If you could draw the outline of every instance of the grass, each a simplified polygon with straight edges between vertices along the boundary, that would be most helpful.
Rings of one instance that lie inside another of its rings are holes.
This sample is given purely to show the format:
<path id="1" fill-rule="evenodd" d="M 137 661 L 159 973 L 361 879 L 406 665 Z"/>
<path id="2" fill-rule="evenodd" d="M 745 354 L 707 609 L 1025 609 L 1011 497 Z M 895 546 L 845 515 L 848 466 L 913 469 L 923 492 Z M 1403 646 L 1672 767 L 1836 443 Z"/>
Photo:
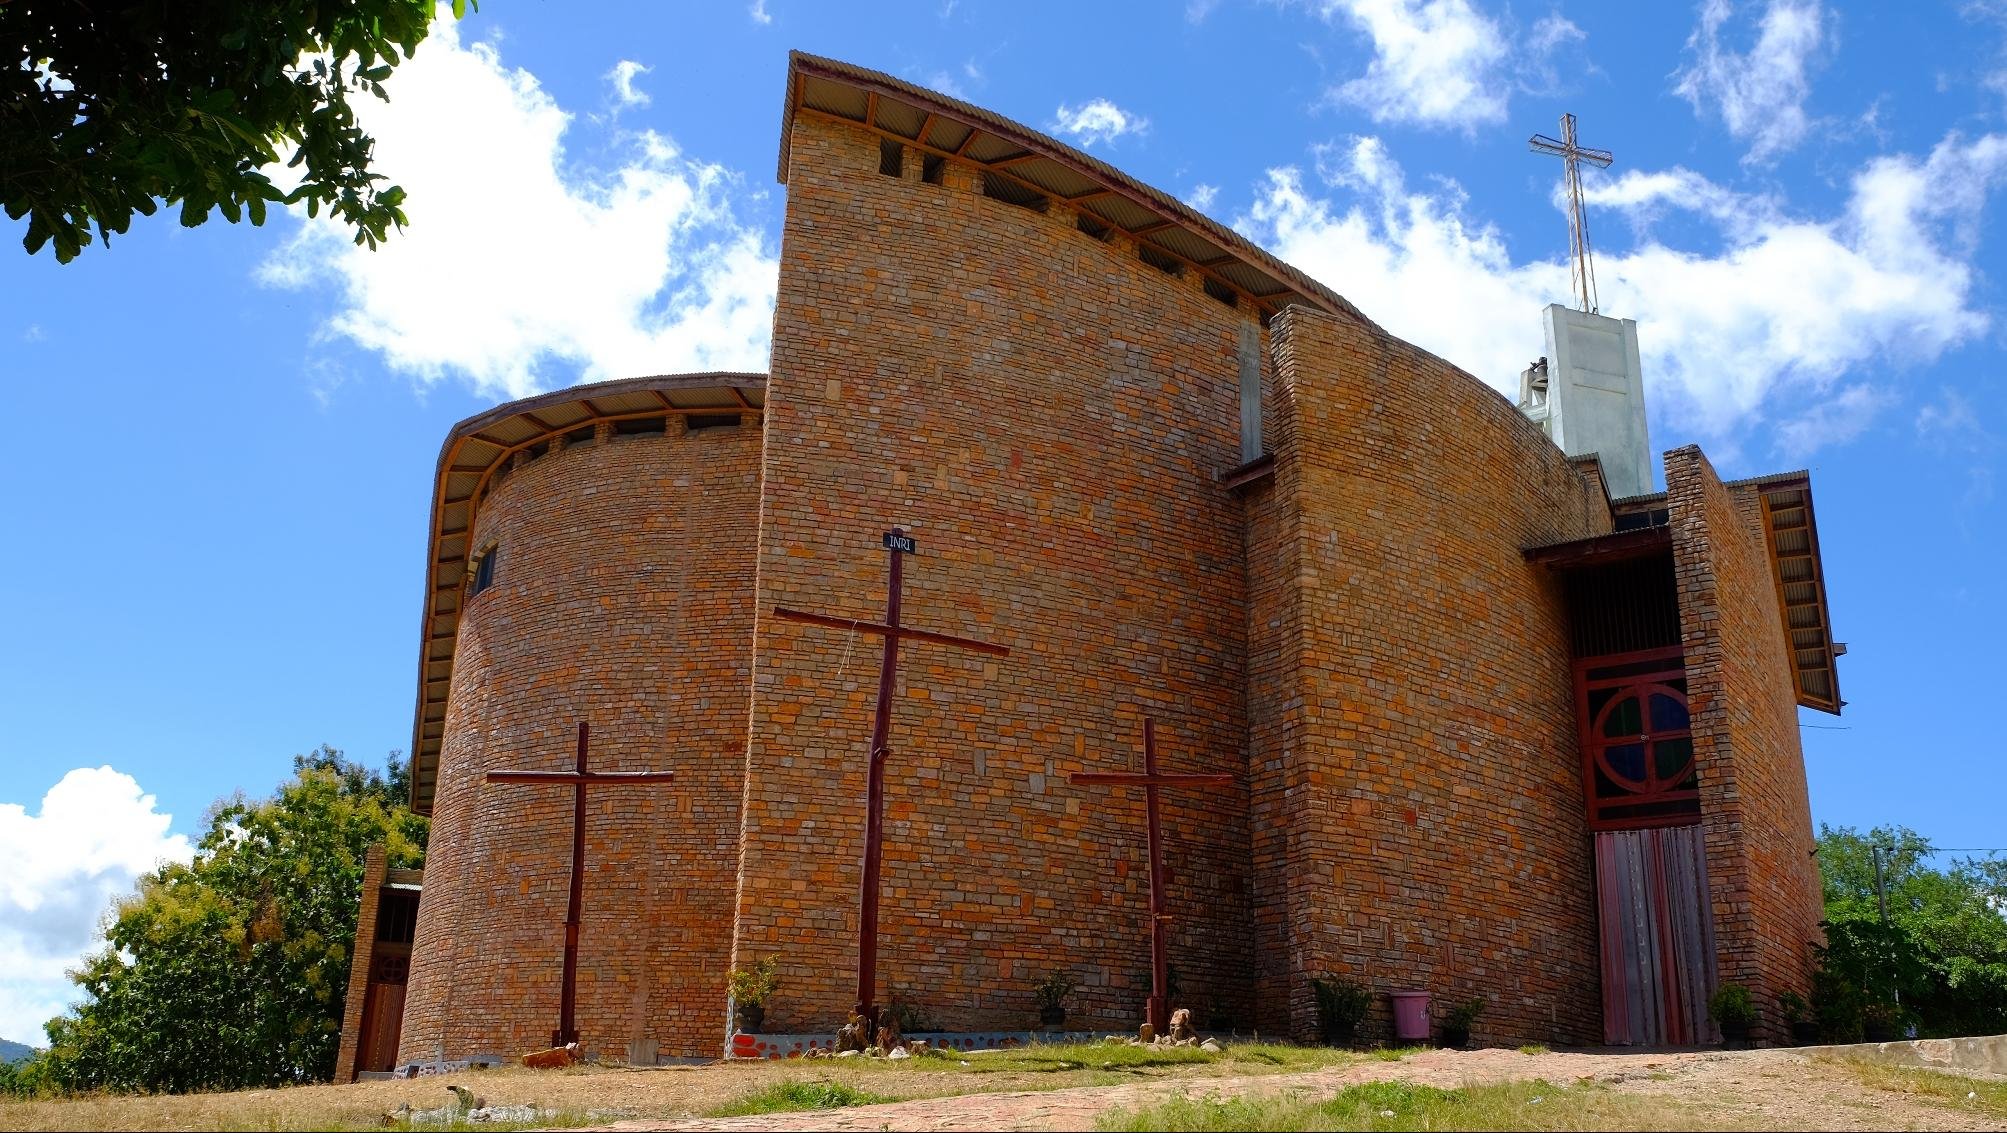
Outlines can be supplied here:
<path id="1" fill-rule="evenodd" d="M 1872 1089 L 1903 1095 L 1932 1106 L 2007 1121 L 2007 1081 L 1975 1078 L 1918 1068 L 1888 1066 L 1851 1060 L 1825 1059 L 1828 1063 L 1841 1062 L 1864 1085 Z"/>
<path id="2" fill-rule="evenodd" d="M 1516 1130 L 1666 1130 L 1696 1127 L 1687 1107 L 1664 1099 L 1626 1096 L 1595 1085 L 1558 1086 L 1541 1080 L 1450 1089 L 1392 1081 L 1373 1082 L 1349 1087 L 1322 1101 L 1298 1091 L 1233 1099 L 1181 1098 L 1137 1110 L 1107 1114 L 1096 1125 L 1101 1130 L 1229 1131 L 1418 1130 L 1461 1129 Z"/>
<path id="3" fill-rule="evenodd" d="M 839 1082 L 818 1080 L 778 1083 L 710 1111 L 710 1116 L 728 1117 L 808 1110 L 824 1110 L 883 1103 L 895 1100 L 891 1097 L 859 1090 Z"/>
<path id="4" fill-rule="evenodd" d="M 1542 1044 L 1527 1044 L 1519 1047 L 1519 1053 L 1530 1056 L 1545 1054 L 1549 1052 L 1549 1048 Z"/>

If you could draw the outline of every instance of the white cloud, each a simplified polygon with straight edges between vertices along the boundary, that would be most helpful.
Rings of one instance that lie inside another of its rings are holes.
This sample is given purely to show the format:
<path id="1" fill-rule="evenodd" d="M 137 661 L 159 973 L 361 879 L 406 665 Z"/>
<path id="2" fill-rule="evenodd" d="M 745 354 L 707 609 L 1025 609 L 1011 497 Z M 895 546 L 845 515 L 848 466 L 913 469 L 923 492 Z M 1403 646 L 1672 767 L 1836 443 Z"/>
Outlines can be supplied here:
<path id="1" fill-rule="evenodd" d="M 981 85 L 985 74 L 973 58 L 967 60 L 955 71 L 943 69 L 933 71 L 918 81 L 920 86 L 955 98 L 967 100 L 971 90 Z M 943 12 L 943 19 L 951 13 Z"/>
<path id="2" fill-rule="evenodd" d="M 1193 188 L 1189 195 L 1184 198 L 1184 202 L 1193 209 L 1202 213 L 1207 212 L 1217 199 L 1218 187 L 1213 185 L 1201 183 Z"/>
<path id="3" fill-rule="evenodd" d="M 649 94 L 634 87 L 634 80 L 639 75 L 650 73 L 653 69 L 633 60 L 620 60 L 605 77 L 613 86 L 616 105 L 623 108 L 649 105 L 651 100 Z"/>
<path id="4" fill-rule="evenodd" d="M 766 7 L 766 0 L 754 0 L 749 9 L 749 16 L 755 23 L 763 26 L 772 24 L 773 19 Z"/>
<path id="5" fill-rule="evenodd" d="M 1126 135 L 1145 133 L 1149 125 L 1148 119 L 1127 112 L 1108 100 L 1096 98 L 1074 109 L 1061 103 L 1049 128 L 1056 133 L 1073 137 L 1084 147 L 1090 147 L 1098 142 L 1110 143 Z"/>
<path id="6" fill-rule="evenodd" d="M 1320 11 L 1327 20 L 1341 14 L 1372 40 L 1374 55 L 1365 74 L 1334 89 L 1334 98 L 1364 108 L 1376 122 L 1407 122 L 1435 126 L 1456 126 L 1468 132 L 1477 126 L 1504 120 L 1512 86 L 1504 70 L 1512 54 L 1507 35 L 1499 23 L 1478 13 L 1467 0 L 1325 0 Z M 1567 37 L 1560 26 L 1575 27 L 1561 19 L 1557 25 L 1542 22 L 1548 50 Z"/>
<path id="7" fill-rule="evenodd" d="M 1666 246 L 1646 230 L 1632 250 L 1596 260 L 1604 312 L 1638 319 L 1647 387 L 1657 420 L 1720 442 L 1764 437 L 1792 456 L 1857 434 L 1912 365 L 1923 365 L 1988 328 L 1970 259 L 1987 191 L 2007 173 L 2007 135 L 1967 140 L 1953 134 L 1922 160 L 1906 155 L 1877 158 L 1855 174 L 1845 208 L 1826 219 L 1790 216 L 1777 200 L 1742 196 L 1687 170 L 1637 171 L 1590 187 L 1590 204 L 1639 220 L 1655 209 L 1687 208 L 1706 221 L 1719 245 L 1707 254 Z M 1515 390 L 1516 375 L 1542 348 L 1538 308 L 1569 297 L 1569 272 L 1564 261 L 1514 261 L 1496 227 L 1470 215 L 1463 192 L 1452 182 L 1414 190 L 1376 138 L 1320 152 L 1318 185 L 1294 169 L 1272 170 L 1239 228 L 1340 292 L 1393 332 L 1450 360 L 1506 393 Z"/>
<path id="8" fill-rule="evenodd" d="M 1818 0 L 1772 0 L 1762 16 L 1757 41 L 1749 51 L 1740 53 L 1722 48 L 1720 31 L 1732 12 L 1728 0 L 1706 0 L 1700 22 L 1687 43 L 1695 61 L 1677 75 L 1676 92 L 1686 98 L 1700 115 L 1718 114 L 1734 139 L 1750 145 L 1744 160 L 1757 164 L 1797 146 L 1812 125 L 1803 106 L 1810 95 L 1810 68 L 1829 39 L 1826 17 Z"/>
<path id="9" fill-rule="evenodd" d="M 72 769 L 42 797 L 38 813 L 30 815 L 22 804 L 0 803 L 0 1037 L 41 1046 L 43 1022 L 68 1008 L 76 990 L 63 974 L 100 942 L 98 923 L 112 901 L 130 892 L 137 877 L 166 861 L 188 862 L 193 850 L 186 836 L 168 834 L 171 816 L 156 811 L 156 797 L 143 793 L 133 777 L 106 767 Z"/>
<path id="10" fill-rule="evenodd" d="M 670 140 L 652 132 L 614 137 L 619 167 L 599 172 L 571 161 L 563 143 L 572 120 L 527 71 L 507 68 L 492 45 L 462 45 L 453 21 L 440 21 L 422 52 L 397 70 L 388 104 L 364 99 L 357 111 L 377 142 L 375 165 L 408 190 L 408 226 L 372 253 L 352 246 L 348 233 L 328 220 L 300 220 L 296 236 L 260 267 L 260 278 L 272 286 L 334 288 L 338 305 L 324 332 L 380 353 L 391 367 L 429 383 L 455 376 L 487 393 L 515 397 L 574 381 L 711 368 L 762 370 L 766 367 L 778 263 L 758 230 L 735 217 L 733 198 L 748 192 L 736 174 L 683 155 Z"/>
<path id="11" fill-rule="evenodd" d="M 1942 451 L 1981 451 L 1991 447 L 1992 438 L 1980 421 L 1969 399 L 1954 388 L 1942 388 L 1938 400 L 1923 405 L 1917 412 L 1914 423 L 1919 440 Z"/>

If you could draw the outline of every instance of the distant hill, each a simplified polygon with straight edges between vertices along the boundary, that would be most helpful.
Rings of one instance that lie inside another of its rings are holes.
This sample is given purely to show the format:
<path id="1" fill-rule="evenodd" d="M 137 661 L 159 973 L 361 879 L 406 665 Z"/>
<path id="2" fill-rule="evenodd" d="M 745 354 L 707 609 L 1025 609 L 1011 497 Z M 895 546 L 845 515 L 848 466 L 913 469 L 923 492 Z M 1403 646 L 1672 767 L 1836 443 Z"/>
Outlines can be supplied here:
<path id="1" fill-rule="evenodd" d="M 14 1063 L 27 1060 L 35 1053 L 35 1049 L 25 1044 L 0 1039 L 0 1062 Z"/>

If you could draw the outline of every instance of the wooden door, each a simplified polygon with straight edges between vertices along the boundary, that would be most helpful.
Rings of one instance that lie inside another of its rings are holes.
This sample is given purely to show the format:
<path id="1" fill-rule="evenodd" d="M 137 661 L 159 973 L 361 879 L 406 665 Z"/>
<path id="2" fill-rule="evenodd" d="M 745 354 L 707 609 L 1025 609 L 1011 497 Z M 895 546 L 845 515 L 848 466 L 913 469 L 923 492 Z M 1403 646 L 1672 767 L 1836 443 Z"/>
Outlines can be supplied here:
<path id="1" fill-rule="evenodd" d="M 1713 1031 L 1705 1006 L 1715 984 L 1715 950 L 1707 891 L 1704 845 L 1699 825 L 1597 832 L 1595 842 L 1605 1039 L 1611 1045 L 1692 1045 L 1711 1041 Z"/>

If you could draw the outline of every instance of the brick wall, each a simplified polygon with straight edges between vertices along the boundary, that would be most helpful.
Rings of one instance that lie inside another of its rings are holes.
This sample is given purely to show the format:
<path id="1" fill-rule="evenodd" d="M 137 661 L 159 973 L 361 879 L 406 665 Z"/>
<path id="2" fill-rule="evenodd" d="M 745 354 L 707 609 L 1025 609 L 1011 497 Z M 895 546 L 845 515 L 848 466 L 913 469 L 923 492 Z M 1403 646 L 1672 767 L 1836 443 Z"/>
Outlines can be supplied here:
<path id="1" fill-rule="evenodd" d="M 578 719 L 591 721 L 591 765 L 598 770 L 674 770 L 672 784 L 607 786 L 590 789 L 577 1021 L 585 1048 L 619 1057 L 634 1038 L 654 1038 L 667 1055 L 718 1054 L 730 933 L 750 642 L 760 432 L 751 426 L 683 434 L 673 421 L 669 436 L 608 437 L 546 455 L 507 473 L 478 516 L 474 547 L 500 546 L 494 585 L 468 601 L 460 626 L 427 867 L 400 1047 L 401 1059 L 517 1053 L 546 1046 L 558 1019 L 572 821 L 572 791 L 563 785 L 487 784 L 488 770 L 572 768 Z"/>
<path id="2" fill-rule="evenodd" d="M 1253 317 L 1139 261 L 1128 243 L 1104 244 L 1079 231 L 1061 205 L 1042 215 L 980 195 L 967 171 L 950 163 L 944 185 L 923 184 L 912 154 L 900 179 L 881 176 L 875 136 L 801 115 L 795 121 L 768 404 L 756 641 L 736 947 L 739 962 L 779 953 L 785 985 L 768 1009 L 769 1030 L 829 1030 L 853 1003 L 866 749 L 881 646 L 875 640 L 770 618 L 774 604 L 877 619 L 884 608 L 883 529 L 904 525 L 922 551 L 906 568 L 907 623 L 1008 645 L 1004 659 L 907 644 L 888 760 L 879 1001 L 910 999 L 949 1029 L 1022 1028 L 1036 1023 L 1033 986 L 1055 967 L 1080 977 L 1068 1025 L 1133 1027 L 1148 989 L 1147 881 L 1141 792 L 1070 786 L 1069 771 L 1138 768 L 1142 714 L 1157 718 L 1161 766 L 1170 771 L 1243 771 L 1242 505 L 1213 482 L 1214 471 L 1239 464 L 1237 335 Z M 1166 792 L 1172 952 L 1183 1004 L 1248 1018 L 1245 789 L 1240 784 L 1211 792 Z"/>
<path id="3" fill-rule="evenodd" d="M 1667 453 L 1666 473 L 1696 758 L 1721 981 L 1743 983 L 1758 1000 L 1761 1032 L 1774 1039 L 1787 1037 L 1774 998 L 1784 990 L 1809 991 L 1812 963 L 1810 944 L 1821 939 L 1822 900 L 1812 851 L 1813 841 L 1790 658 L 1781 624 L 1773 567 L 1764 542 L 1759 498 L 1753 491 L 1725 488 L 1697 446 Z"/>
<path id="4" fill-rule="evenodd" d="M 381 888 L 386 878 L 387 864 L 385 849 L 381 843 L 370 845 L 366 852 L 360 895 L 359 912 L 352 950 L 351 967 L 344 1004 L 341 1036 L 334 1076 L 336 1083 L 354 1080 L 360 1055 L 360 1033 L 367 992 L 368 977 L 372 962 L 378 912 L 381 904 Z"/>
<path id="5" fill-rule="evenodd" d="M 1304 1039 L 1315 1033 L 1310 977 L 1326 971 L 1363 980 L 1376 990 L 1427 989 L 1441 1006 L 1481 995 L 1489 1002 L 1474 1031 L 1480 1040 L 1594 1041 L 1599 1022 L 1590 857 L 1582 812 L 1563 596 L 1558 579 L 1524 561 L 1521 548 L 1608 531 L 1603 494 L 1503 398 L 1452 366 L 1365 324 L 1295 308 L 1272 324 L 1280 416 L 1276 479 L 1249 502 L 1249 707 L 1257 935 L 1263 1023 Z"/>

